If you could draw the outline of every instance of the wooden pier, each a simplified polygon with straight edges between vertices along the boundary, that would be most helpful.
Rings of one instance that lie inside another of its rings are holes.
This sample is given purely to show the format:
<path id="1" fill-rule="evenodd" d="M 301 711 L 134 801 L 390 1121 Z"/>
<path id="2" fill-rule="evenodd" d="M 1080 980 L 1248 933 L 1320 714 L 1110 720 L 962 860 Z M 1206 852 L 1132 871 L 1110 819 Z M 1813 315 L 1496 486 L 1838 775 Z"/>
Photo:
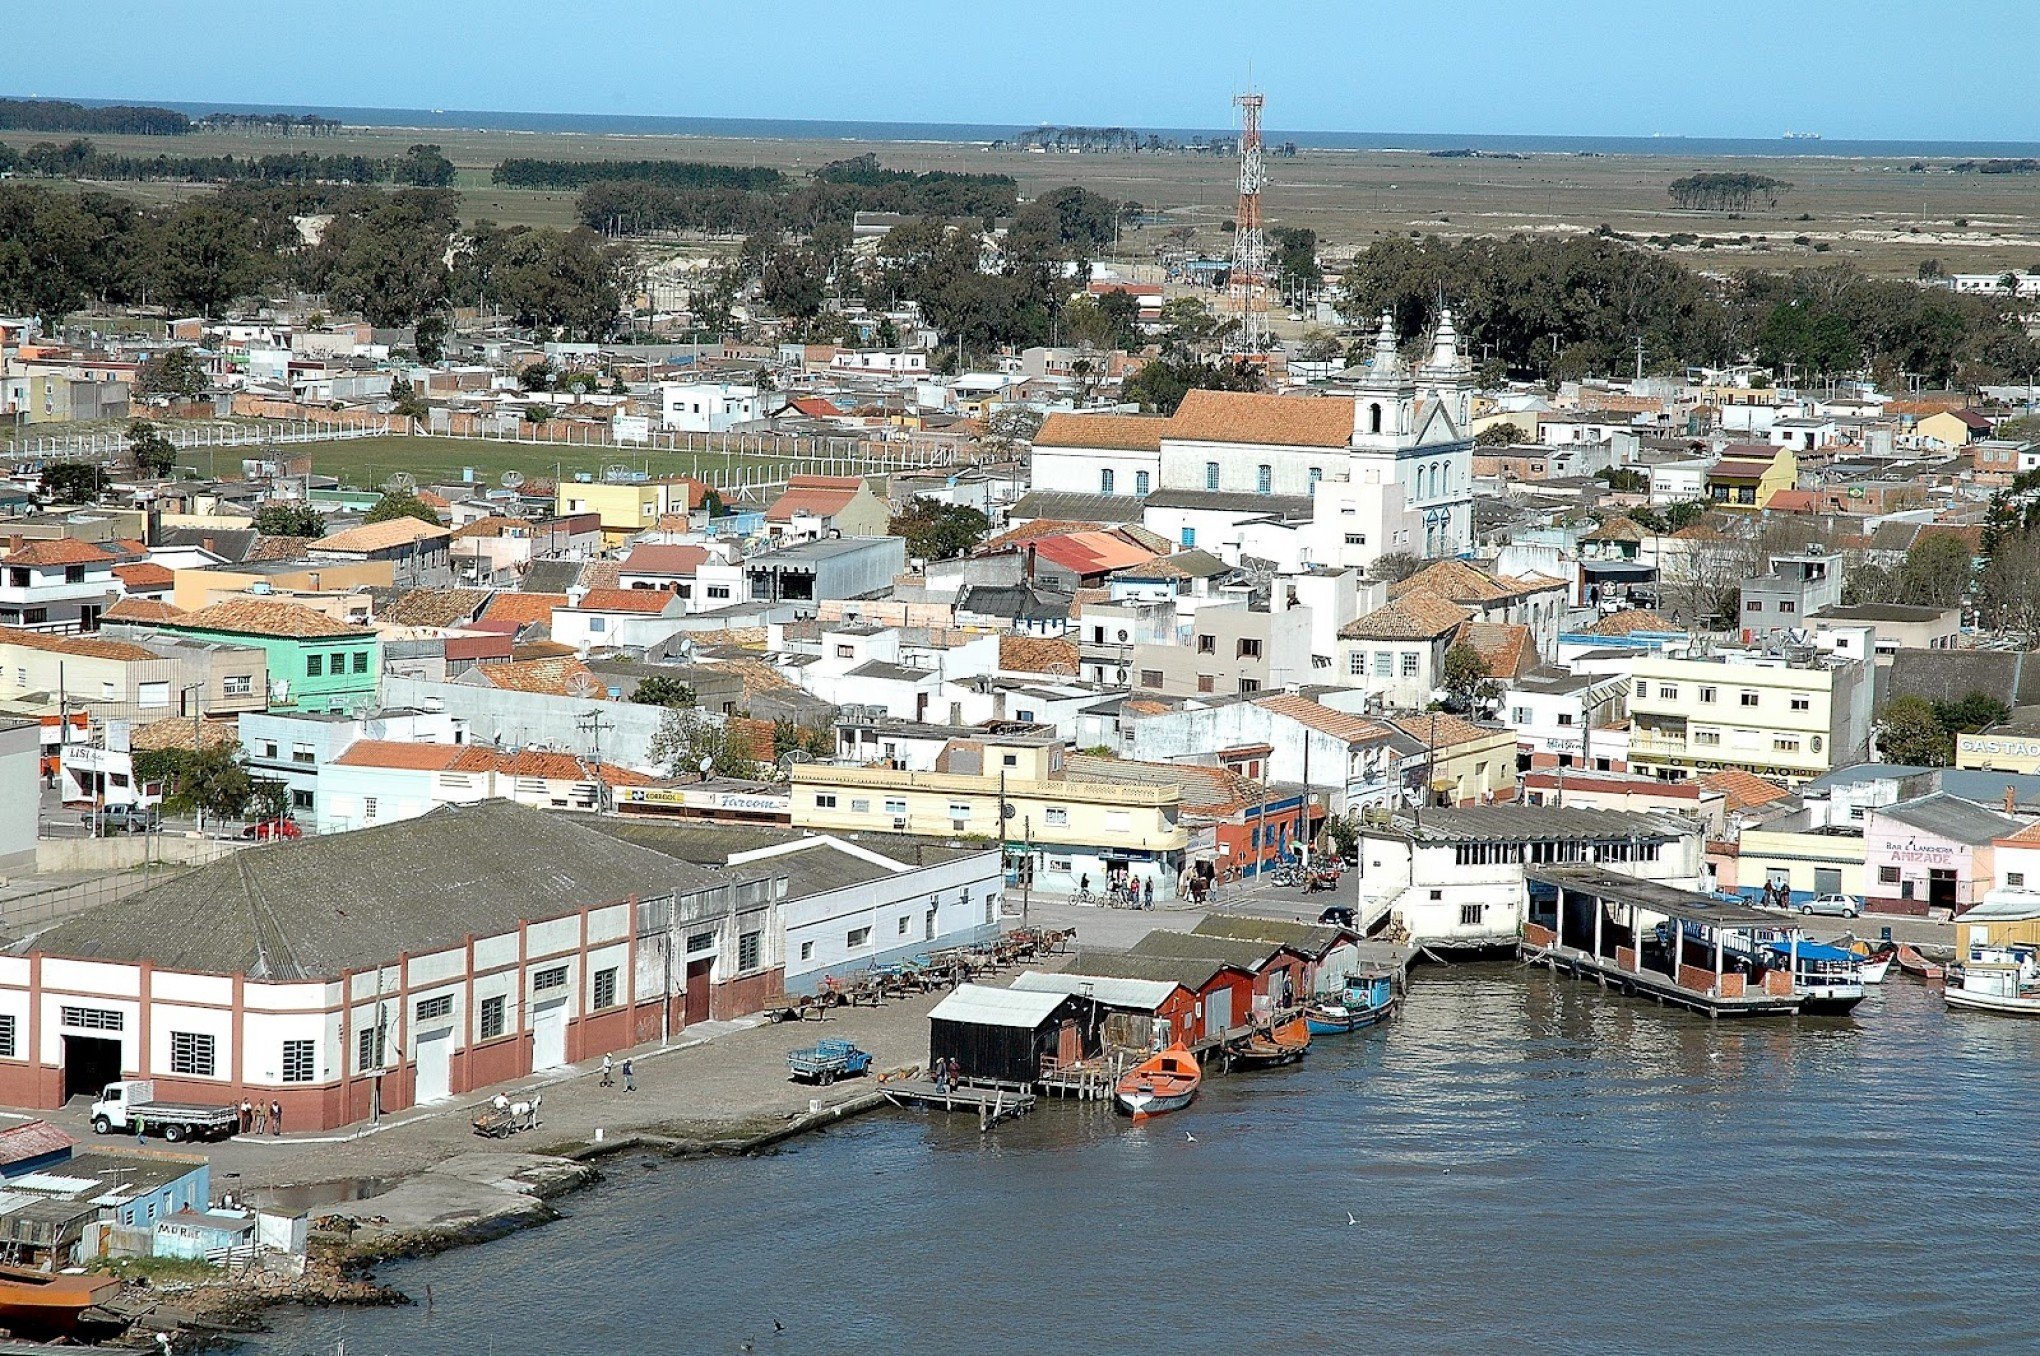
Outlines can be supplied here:
<path id="1" fill-rule="evenodd" d="M 1036 1107 L 1036 1093 L 1006 1085 L 981 1086 L 970 1083 L 942 1086 L 923 1078 L 889 1080 L 881 1088 L 883 1095 L 895 1106 L 977 1114 L 981 1130 L 992 1128 L 1003 1121 L 1028 1114 Z"/>

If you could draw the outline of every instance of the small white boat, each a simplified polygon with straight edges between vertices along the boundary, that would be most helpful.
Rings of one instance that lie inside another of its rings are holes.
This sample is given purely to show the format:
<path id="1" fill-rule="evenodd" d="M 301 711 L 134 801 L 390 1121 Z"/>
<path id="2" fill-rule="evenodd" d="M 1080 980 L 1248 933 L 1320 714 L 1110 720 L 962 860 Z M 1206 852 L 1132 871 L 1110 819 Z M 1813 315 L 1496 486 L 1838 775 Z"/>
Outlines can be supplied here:
<path id="1" fill-rule="evenodd" d="M 1865 957 L 1860 968 L 1860 980 L 1865 985 L 1880 984 L 1885 980 L 1891 966 L 1893 957 L 1891 953 L 1884 953 L 1873 957 Z"/>
<path id="2" fill-rule="evenodd" d="M 1969 958 L 1950 973 L 1942 993 L 1948 1008 L 2022 1016 L 2040 1016 L 2040 963 L 2031 951 L 2023 949 L 1972 947 Z"/>

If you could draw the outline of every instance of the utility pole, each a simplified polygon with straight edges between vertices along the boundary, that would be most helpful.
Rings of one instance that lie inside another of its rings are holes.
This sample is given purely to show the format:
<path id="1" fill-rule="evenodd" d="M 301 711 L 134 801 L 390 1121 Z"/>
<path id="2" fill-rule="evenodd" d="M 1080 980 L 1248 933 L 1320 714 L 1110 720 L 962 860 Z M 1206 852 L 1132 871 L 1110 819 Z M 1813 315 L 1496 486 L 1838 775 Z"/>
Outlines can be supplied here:
<path id="1" fill-rule="evenodd" d="M 602 730 L 615 728 L 613 722 L 606 720 L 599 711 L 592 711 L 576 720 L 576 729 L 587 731 L 591 737 L 593 753 L 593 771 L 597 788 L 597 813 L 607 811 L 608 790 L 602 769 L 600 750 L 600 738 Z"/>

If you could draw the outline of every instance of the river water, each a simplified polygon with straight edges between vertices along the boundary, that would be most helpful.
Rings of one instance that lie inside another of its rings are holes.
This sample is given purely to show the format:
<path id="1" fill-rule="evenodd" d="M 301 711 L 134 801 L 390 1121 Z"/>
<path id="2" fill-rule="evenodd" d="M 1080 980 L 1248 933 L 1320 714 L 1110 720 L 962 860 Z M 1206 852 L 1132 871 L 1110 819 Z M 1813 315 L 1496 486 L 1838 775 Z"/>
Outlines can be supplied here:
<path id="1" fill-rule="evenodd" d="M 981 1137 L 971 1119 L 880 1113 L 756 1161 L 613 1162 L 604 1185 L 564 1202 L 571 1218 L 498 1242 L 380 1271 L 422 1303 L 406 1309 L 277 1312 L 262 1353 L 435 1353 L 806 1352 L 1432 1352 L 2011 1351 L 2040 1347 L 2040 1267 L 2029 1178 L 2040 1136 L 2040 1023 L 1944 1012 L 1937 997 L 1896 974 L 1848 1019 L 1716 1024 L 1524 969 L 1482 966 L 1419 971 L 1402 1020 L 1370 1033 L 1319 1040 L 1302 1066 L 1210 1080 L 1193 1108 L 1136 1128 L 1100 1108 L 1056 1105 Z"/>

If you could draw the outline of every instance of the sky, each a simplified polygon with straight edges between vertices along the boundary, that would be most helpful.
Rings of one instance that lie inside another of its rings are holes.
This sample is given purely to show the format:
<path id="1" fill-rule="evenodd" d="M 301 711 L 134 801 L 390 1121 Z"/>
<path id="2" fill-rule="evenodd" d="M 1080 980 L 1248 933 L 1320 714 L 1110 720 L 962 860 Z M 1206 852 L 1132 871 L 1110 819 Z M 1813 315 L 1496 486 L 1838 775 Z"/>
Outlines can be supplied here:
<path id="1" fill-rule="evenodd" d="M 2040 110 L 2020 59 L 2040 41 L 2037 0 L 1711 0 L 1704 6 L 1657 0 L 1173 0 L 1030 0 L 1017 4 L 818 0 L 643 0 L 631 5 L 598 0 L 360 0 L 313 6 L 214 0 L 197 7 L 154 0 L 96 0 L 85 41 L 78 6 L 20 4 L 0 45 L 0 94 L 151 101 L 866 121 L 1214 128 L 1230 125 L 1229 96 L 1251 80 L 1268 94 L 1268 130 L 1576 135 L 1776 136 L 1786 130 L 1817 131 L 1832 139 L 2040 141 Z"/>

